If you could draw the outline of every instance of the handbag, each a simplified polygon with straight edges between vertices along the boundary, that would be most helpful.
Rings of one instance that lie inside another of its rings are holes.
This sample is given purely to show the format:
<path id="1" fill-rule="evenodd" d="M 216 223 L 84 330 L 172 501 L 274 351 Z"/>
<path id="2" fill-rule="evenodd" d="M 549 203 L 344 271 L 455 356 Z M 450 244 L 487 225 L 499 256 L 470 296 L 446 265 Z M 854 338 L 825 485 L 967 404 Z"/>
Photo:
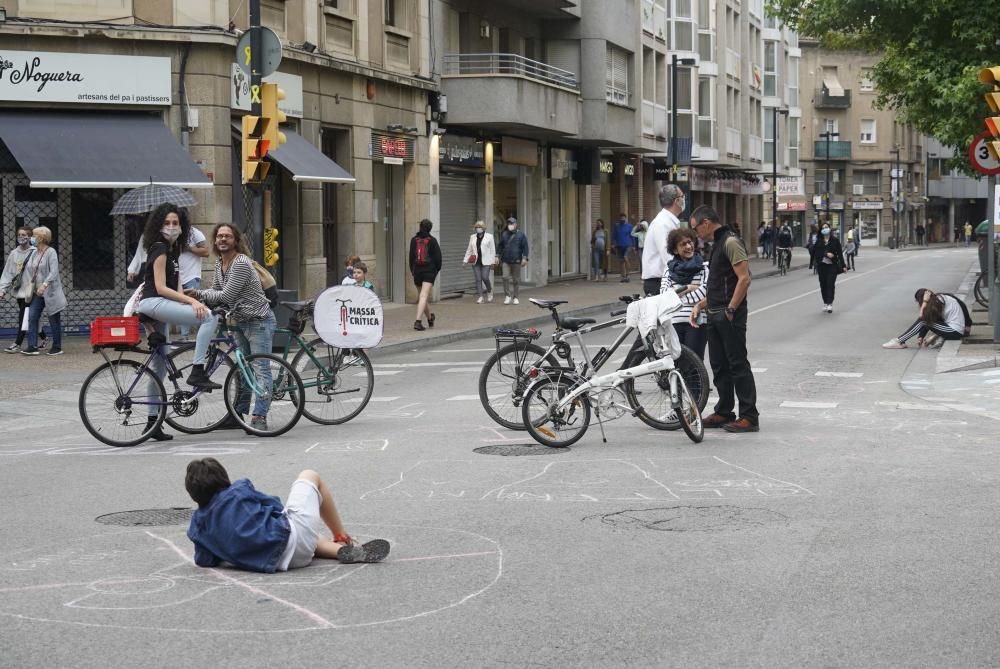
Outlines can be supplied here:
<path id="1" fill-rule="evenodd" d="M 36 297 L 35 282 L 40 265 L 45 253 L 49 249 L 45 249 L 42 253 L 36 266 L 29 284 L 28 296 L 26 301 L 26 305 L 30 305 Z M 25 262 L 25 268 L 27 264 L 27 259 Z"/>
<path id="2" fill-rule="evenodd" d="M 467 264 L 475 264 L 477 260 L 477 255 L 473 254 L 472 254 L 468 256 L 467 261 L 466 259 Z"/>

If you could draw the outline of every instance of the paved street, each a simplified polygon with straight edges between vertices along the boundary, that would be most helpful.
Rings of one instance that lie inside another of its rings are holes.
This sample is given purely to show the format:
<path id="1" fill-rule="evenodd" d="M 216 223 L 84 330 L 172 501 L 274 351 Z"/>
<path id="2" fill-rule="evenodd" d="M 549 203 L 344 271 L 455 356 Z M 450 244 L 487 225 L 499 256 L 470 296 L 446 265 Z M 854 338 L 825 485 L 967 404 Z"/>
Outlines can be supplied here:
<path id="1" fill-rule="evenodd" d="M 442 328 L 429 343 L 399 324 L 387 329 L 387 349 L 374 352 L 376 395 L 361 416 L 343 426 L 323 427 L 304 420 L 283 437 L 266 440 L 225 432 L 124 449 L 105 448 L 83 431 L 76 409 L 78 384 L 99 361 L 77 340 L 60 359 L 5 356 L 0 365 L 5 382 L 0 404 L 0 485 L 8 496 L 0 552 L 0 666 L 272 666 L 319 662 L 336 666 L 996 666 L 999 662 L 996 521 L 1000 370 L 963 355 L 955 343 L 939 350 L 882 350 L 879 345 L 913 322 L 916 287 L 963 293 L 976 257 L 971 249 L 944 247 L 908 253 L 864 249 L 855 271 L 839 278 L 834 314 L 822 313 L 816 277 L 805 268 L 778 278 L 754 266 L 749 339 L 761 414 L 761 432 L 743 436 L 711 431 L 696 446 L 680 432 L 658 432 L 629 417 L 606 424 L 606 445 L 595 422 L 582 440 L 564 452 L 530 446 L 528 434 L 501 429 L 484 414 L 477 396 L 478 370 L 495 345 L 486 332 L 494 315 L 470 314 L 472 297 L 437 305 Z M 346 565 L 320 560 L 305 569 L 273 575 L 195 568 L 182 512 L 172 524 L 137 526 L 106 524 L 122 511 L 192 507 L 182 485 L 186 461 L 208 454 L 219 458 L 233 477 L 250 477 L 259 489 L 284 497 L 298 470 L 313 467 L 329 481 L 349 530 L 360 538 L 385 537 L 393 543 L 391 558 L 379 565 Z M 574 294 L 573 307 L 612 303 L 621 286 L 578 283 L 545 287 L 544 295 Z M 388 310 L 389 323 L 413 322 L 408 306 Z M 538 316 L 524 298 L 510 321 Z M 939 357 L 948 356 L 950 372 L 939 371 Z M 608 344 L 614 331 L 593 341 Z"/>

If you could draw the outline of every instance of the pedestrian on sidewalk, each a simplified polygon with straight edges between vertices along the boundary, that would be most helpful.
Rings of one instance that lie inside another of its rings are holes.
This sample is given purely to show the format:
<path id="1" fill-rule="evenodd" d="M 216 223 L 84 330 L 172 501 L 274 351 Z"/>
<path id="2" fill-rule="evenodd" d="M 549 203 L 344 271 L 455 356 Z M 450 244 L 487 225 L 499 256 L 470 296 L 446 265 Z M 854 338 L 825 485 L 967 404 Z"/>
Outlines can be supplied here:
<path id="1" fill-rule="evenodd" d="M 37 226 L 32 231 L 32 237 L 36 251 L 27 261 L 25 275 L 31 277 L 30 283 L 34 290 L 28 308 L 28 348 L 21 350 L 22 355 L 39 355 L 38 343 L 42 311 L 47 312 L 52 338 L 52 346 L 46 354 L 52 356 L 63 354 L 61 313 L 67 306 L 67 300 L 63 290 L 60 276 L 58 255 L 55 249 L 50 246 L 52 235 L 51 230 L 45 226 Z"/>
<path id="2" fill-rule="evenodd" d="M 360 545 L 347 534 L 327 485 L 314 470 L 303 470 L 293 483 L 284 506 L 279 498 L 256 491 L 250 479 L 241 479 L 231 483 L 226 469 L 214 457 L 189 461 L 185 477 L 185 489 L 198 506 L 193 515 L 187 533 L 194 546 L 194 563 L 200 567 L 212 568 L 226 562 L 240 569 L 257 572 L 272 573 L 308 566 L 315 557 L 338 560 L 343 563 L 372 563 L 382 561 L 391 549 L 387 541 L 378 539 Z M 323 536 L 328 531 L 333 539 Z"/>
<path id="3" fill-rule="evenodd" d="M 835 295 L 835 286 L 837 275 L 847 270 L 841 245 L 839 239 L 832 235 L 832 228 L 825 222 L 813 247 L 813 262 L 817 269 L 824 312 L 832 314 Z"/>
<path id="4" fill-rule="evenodd" d="M 28 260 L 37 251 L 32 244 L 32 230 L 25 225 L 16 229 L 16 246 L 8 255 L 0 279 L 0 299 L 4 299 L 9 291 L 15 299 L 18 306 L 18 314 L 16 323 L 17 331 L 15 342 L 4 349 L 6 353 L 17 353 L 21 351 L 27 331 L 25 316 L 33 293 L 33 289 L 30 283 L 30 275 L 26 275 Z M 45 342 L 45 334 L 41 330 L 39 348 L 44 348 Z"/>
<path id="5" fill-rule="evenodd" d="M 528 240 L 524 233 L 518 229 L 518 221 L 513 217 L 509 217 L 506 222 L 506 230 L 502 233 L 498 251 L 502 264 L 502 277 L 505 296 L 504 305 L 519 304 L 518 297 L 521 271 L 528 263 L 529 249 Z"/>
<path id="6" fill-rule="evenodd" d="M 433 328 L 435 324 L 435 314 L 431 312 L 429 302 L 434 282 L 442 266 L 442 256 L 440 246 L 436 239 L 430 234 L 434 224 L 427 218 L 420 221 L 418 231 L 410 241 L 409 256 L 409 266 L 416 286 L 419 292 L 414 329 L 420 331 L 425 330 L 421 320 L 426 313 L 428 327 Z"/>
<path id="7" fill-rule="evenodd" d="M 924 246 L 924 238 L 926 229 L 923 225 L 918 223 L 915 229 L 917 240 L 917 246 Z"/>
<path id="8" fill-rule="evenodd" d="M 610 246 L 607 233 L 602 219 L 597 219 L 595 226 L 592 232 L 591 243 L 591 272 L 593 281 L 598 281 L 603 274 L 603 280 L 607 281 L 608 259 L 608 250 Z"/>
<path id="9" fill-rule="evenodd" d="M 713 242 L 709 265 L 706 296 L 693 308 L 690 322 L 695 327 L 706 327 L 706 332 L 714 383 L 719 397 L 712 414 L 703 419 L 704 428 L 719 428 L 736 433 L 759 431 L 759 414 L 756 404 L 756 387 L 747 352 L 746 339 L 748 312 L 747 295 L 751 280 L 747 251 L 741 239 L 727 226 L 722 224 L 718 215 L 712 207 L 703 204 L 692 212 L 689 225 L 702 240 Z M 697 324 L 702 311 L 707 312 L 707 323 L 703 326 Z M 739 419 L 733 412 L 738 398 Z"/>
<path id="10" fill-rule="evenodd" d="M 881 345 L 887 349 L 907 349 L 906 342 L 914 336 L 918 336 L 918 344 L 921 348 L 929 346 L 928 335 L 931 331 L 942 340 L 959 340 L 971 333 L 972 319 L 965 304 L 954 295 L 947 293 L 936 294 L 929 289 L 921 288 L 915 292 L 914 297 L 919 306 L 918 318 L 905 332 Z"/>
<path id="11" fill-rule="evenodd" d="M 698 326 L 706 323 L 705 314 L 699 316 L 702 320 L 696 325 L 691 325 L 691 318 L 694 308 L 706 295 L 708 273 L 702 256 L 695 251 L 697 236 L 691 228 L 679 228 L 672 231 L 668 237 L 668 250 L 674 256 L 668 263 L 668 270 L 662 279 L 661 292 L 672 290 L 676 292 L 683 305 L 672 317 L 673 325 L 681 344 L 687 346 L 703 360 L 706 344 L 706 329 Z"/>
<path id="12" fill-rule="evenodd" d="M 643 219 L 633 226 L 632 237 L 635 238 L 635 244 L 637 248 L 637 254 L 639 266 L 638 270 L 641 277 L 642 269 L 642 257 L 644 250 L 645 239 L 648 229 L 648 222 Z"/>
<path id="13" fill-rule="evenodd" d="M 971 224 L 967 220 L 963 228 L 965 245 L 967 248 L 971 245 L 973 229 Z"/>
<path id="14" fill-rule="evenodd" d="M 485 221 L 479 220 L 474 223 L 474 229 L 466 249 L 464 263 L 470 265 L 473 272 L 477 297 L 476 303 L 481 305 L 484 301 L 484 295 L 487 302 L 493 302 L 493 288 L 490 278 L 493 264 L 496 257 L 496 250 L 494 236 L 486 231 Z"/>
<path id="15" fill-rule="evenodd" d="M 815 225 L 811 225 L 809 235 L 807 242 L 807 249 L 809 253 L 809 268 L 815 272 L 815 266 L 813 253 L 815 248 L 816 241 L 819 236 L 817 227 Z"/>
<path id="16" fill-rule="evenodd" d="M 621 282 L 629 282 L 629 254 L 634 244 L 634 240 L 632 234 L 633 227 L 628 221 L 627 215 L 623 212 L 613 230 L 612 239 L 612 249 L 618 256 L 620 263 Z"/>
<path id="17" fill-rule="evenodd" d="M 668 184 L 662 187 L 657 196 L 662 209 L 649 224 L 645 239 L 645 244 L 643 252 L 641 275 L 644 295 L 654 295 L 659 294 L 663 277 L 667 270 L 667 265 L 672 256 L 666 247 L 669 233 L 680 227 L 679 216 L 686 206 L 684 194 L 680 187 L 674 184 Z"/>

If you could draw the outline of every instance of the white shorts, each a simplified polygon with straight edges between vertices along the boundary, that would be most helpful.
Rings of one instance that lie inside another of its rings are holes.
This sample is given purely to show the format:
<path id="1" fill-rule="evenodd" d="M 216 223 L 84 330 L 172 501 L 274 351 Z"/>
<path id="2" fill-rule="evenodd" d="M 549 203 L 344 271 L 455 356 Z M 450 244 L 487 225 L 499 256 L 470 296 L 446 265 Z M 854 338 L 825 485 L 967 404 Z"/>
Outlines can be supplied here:
<path id="1" fill-rule="evenodd" d="M 286 548 L 279 561 L 277 570 L 281 571 L 308 566 L 313 559 L 319 540 L 321 531 L 324 525 L 319 512 L 321 497 L 317 487 L 310 481 L 298 478 L 292 485 L 286 501 L 284 512 L 289 521 L 291 531 Z"/>

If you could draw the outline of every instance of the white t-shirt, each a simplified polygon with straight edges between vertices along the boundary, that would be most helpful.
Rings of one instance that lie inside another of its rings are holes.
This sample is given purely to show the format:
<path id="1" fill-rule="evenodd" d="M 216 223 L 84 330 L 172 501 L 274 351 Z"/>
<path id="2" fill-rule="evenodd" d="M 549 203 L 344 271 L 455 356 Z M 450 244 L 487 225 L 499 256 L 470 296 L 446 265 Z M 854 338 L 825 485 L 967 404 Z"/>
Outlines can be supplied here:
<path id="1" fill-rule="evenodd" d="M 200 243 L 206 242 L 206 236 L 197 228 L 193 226 L 190 229 L 188 245 L 179 257 L 180 277 L 181 286 L 186 283 L 195 278 L 201 278 L 202 274 L 202 257 L 190 252 L 187 248 L 195 246 Z"/>
<path id="2" fill-rule="evenodd" d="M 659 279 L 665 274 L 668 262 L 672 259 L 672 255 L 667 252 L 667 238 L 670 232 L 680 227 L 679 219 L 671 212 L 664 207 L 648 225 L 642 256 L 642 279 L 648 279 L 652 278 Z"/>
<path id="3" fill-rule="evenodd" d="M 963 333 L 965 328 L 965 318 L 962 310 L 956 299 L 946 295 L 941 295 L 944 302 L 942 317 L 946 325 L 953 330 L 959 333 Z"/>

